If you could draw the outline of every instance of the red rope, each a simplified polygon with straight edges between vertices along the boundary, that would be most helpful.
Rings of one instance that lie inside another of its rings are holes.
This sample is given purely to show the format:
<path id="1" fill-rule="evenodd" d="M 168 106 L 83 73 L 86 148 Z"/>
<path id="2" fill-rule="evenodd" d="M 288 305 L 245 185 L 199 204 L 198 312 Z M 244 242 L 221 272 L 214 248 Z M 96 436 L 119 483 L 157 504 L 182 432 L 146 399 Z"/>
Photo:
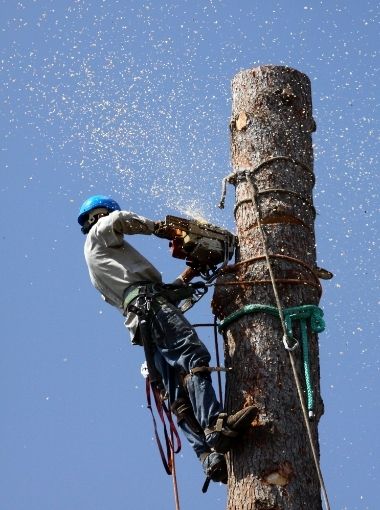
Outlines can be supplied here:
<path id="1" fill-rule="evenodd" d="M 181 441 L 179 435 L 172 418 L 172 414 L 170 410 L 162 399 L 160 391 L 158 387 L 150 382 L 149 377 L 146 377 L 146 387 L 147 407 L 150 411 L 153 419 L 154 431 L 156 441 L 164 468 L 167 474 L 172 476 L 175 504 L 176 510 L 180 510 L 178 488 L 175 463 L 175 454 L 179 453 L 181 449 Z M 163 426 L 163 432 L 165 440 L 166 455 L 159 434 L 156 419 L 153 411 L 152 404 L 151 393 L 152 393 L 157 411 Z M 170 435 L 169 437 L 168 428 L 169 427 Z"/>

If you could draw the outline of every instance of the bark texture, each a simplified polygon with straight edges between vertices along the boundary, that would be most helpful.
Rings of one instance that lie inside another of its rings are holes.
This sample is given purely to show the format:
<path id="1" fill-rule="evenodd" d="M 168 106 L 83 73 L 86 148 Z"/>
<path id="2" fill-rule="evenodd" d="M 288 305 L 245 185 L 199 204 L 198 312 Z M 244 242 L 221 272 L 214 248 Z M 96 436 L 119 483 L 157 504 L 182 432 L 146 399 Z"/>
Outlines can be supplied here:
<path id="1" fill-rule="evenodd" d="M 278 285 L 282 308 L 311 304 L 317 305 L 320 297 L 320 284 L 315 270 L 316 260 L 312 190 L 314 185 L 312 140 L 311 133 L 316 129 L 312 114 L 310 81 L 307 76 L 291 68 L 275 66 L 265 66 L 242 71 L 232 81 L 233 99 L 231 127 L 231 151 L 236 197 L 235 213 L 239 243 L 236 265 L 228 268 L 218 280 L 213 301 L 214 312 L 222 319 L 247 304 L 263 304 L 276 306 L 266 262 L 262 257 L 264 250 L 252 201 L 251 188 L 241 171 L 248 170 L 257 187 L 260 212 L 265 231 L 273 269 Z M 287 352 L 283 347 L 281 321 L 267 313 L 260 312 L 252 315 L 247 315 L 232 323 L 225 331 L 225 348 L 226 366 L 232 366 L 232 375 L 227 377 L 226 404 L 228 411 L 236 410 L 243 405 L 254 404 L 259 408 L 260 414 L 242 440 L 229 456 L 228 510 L 321 510 L 320 490 Z M 319 377 L 318 342 L 316 335 L 309 332 L 311 369 L 316 414 L 312 427 L 316 443 L 318 421 L 323 412 L 323 404 L 320 397 Z M 300 380 L 304 382 L 301 354 L 298 350 Z"/>

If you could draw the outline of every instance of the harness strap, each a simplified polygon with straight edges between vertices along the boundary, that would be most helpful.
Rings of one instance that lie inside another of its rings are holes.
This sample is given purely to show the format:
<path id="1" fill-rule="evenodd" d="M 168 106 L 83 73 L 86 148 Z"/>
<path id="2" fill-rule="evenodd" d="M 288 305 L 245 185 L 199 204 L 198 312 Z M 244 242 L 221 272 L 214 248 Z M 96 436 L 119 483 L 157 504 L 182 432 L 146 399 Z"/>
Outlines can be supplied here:
<path id="1" fill-rule="evenodd" d="M 156 385 L 152 384 L 148 376 L 146 380 L 146 387 L 147 407 L 150 411 L 153 419 L 154 431 L 156 441 L 164 468 L 168 475 L 172 475 L 173 471 L 174 460 L 173 455 L 177 453 L 181 450 L 181 441 L 177 430 L 173 421 L 171 413 L 165 403 L 161 398 L 159 389 Z M 152 393 L 158 414 L 163 425 L 164 435 L 166 450 L 166 455 L 159 436 L 156 419 L 153 411 L 152 404 L 151 393 Z M 168 423 L 170 434 L 169 438 L 168 428 L 166 422 Z"/>
<path id="2" fill-rule="evenodd" d="M 153 283 L 152 282 L 146 281 L 140 281 L 129 285 L 128 285 L 124 291 L 123 302 L 123 308 L 125 312 L 127 311 L 129 306 L 140 294 L 143 287 Z"/>
<path id="3" fill-rule="evenodd" d="M 123 309 L 126 310 L 127 310 L 130 304 L 138 297 L 140 292 L 140 288 L 136 286 L 131 290 L 125 294 L 125 297 L 123 303 Z"/>
<path id="4" fill-rule="evenodd" d="M 149 375 L 146 379 L 146 388 L 147 406 L 151 413 L 153 421 L 155 438 L 166 473 L 170 475 L 174 475 L 174 454 L 179 452 L 181 448 L 181 441 L 177 430 L 172 419 L 171 411 L 166 405 L 162 397 L 162 381 L 161 376 L 155 366 L 154 359 L 154 350 L 155 348 L 150 336 L 149 319 L 151 307 L 151 293 L 148 285 L 145 286 L 146 290 L 144 294 L 144 285 L 140 285 L 136 288 L 131 290 L 126 296 L 124 302 L 129 301 L 128 308 L 134 307 L 132 311 L 136 313 L 139 319 L 139 327 Z M 166 448 L 166 455 L 158 433 L 157 424 L 152 405 L 151 392 L 153 397 L 158 414 L 163 425 L 163 432 Z M 141 302 L 133 306 L 132 301 L 141 297 Z M 170 433 L 169 437 L 168 426 Z"/>
<path id="5" fill-rule="evenodd" d="M 226 367 L 218 366 L 214 367 L 204 366 L 198 366 L 200 367 L 195 367 L 191 369 L 190 370 L 190 375 L 194 375 L 198 373 L 207 372 L 209 373 L 214 372 L 230 372 L 233 370 L 232 367 Z"/>
<path id="6" fill-rule="evenodd" d="M 206 436 L 213 433 L 221 433 L 225 436 L 230 437 L 236 437 L 238 436 L 238 432 L 233 430 L 226 425 L 226 420 L 228 415 L 225 413 L 220 413 L 214 426 L 205 428 L 204 432 Z"/>
<path id="7" fill-rule="evenodd" d="M 162 379 L 161 375 L 157 369 L 155 363 L 154 359 L 155 351 L 155 346 L 152 341 L 150 335 L 148 318 L 145 316 L 139 318 L 139 323 L 140 333 L 148 370 L 150 382 L 162 388 Z"/>

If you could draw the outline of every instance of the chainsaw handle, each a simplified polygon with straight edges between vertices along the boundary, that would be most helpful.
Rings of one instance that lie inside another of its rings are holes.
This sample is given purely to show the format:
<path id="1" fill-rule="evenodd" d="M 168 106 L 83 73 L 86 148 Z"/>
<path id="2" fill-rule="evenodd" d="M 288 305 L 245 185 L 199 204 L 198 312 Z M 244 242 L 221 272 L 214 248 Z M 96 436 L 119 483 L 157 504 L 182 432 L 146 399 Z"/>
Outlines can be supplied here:
<path id="1" fill-rule="evenodd" d="M 200 272 L 197 270 L 191 267 L 187 267 L 178 277 L 179 278 L 183 281 L 184 284 L 186 284 L 190 282 L 193 278 L 200 275 Z"/>

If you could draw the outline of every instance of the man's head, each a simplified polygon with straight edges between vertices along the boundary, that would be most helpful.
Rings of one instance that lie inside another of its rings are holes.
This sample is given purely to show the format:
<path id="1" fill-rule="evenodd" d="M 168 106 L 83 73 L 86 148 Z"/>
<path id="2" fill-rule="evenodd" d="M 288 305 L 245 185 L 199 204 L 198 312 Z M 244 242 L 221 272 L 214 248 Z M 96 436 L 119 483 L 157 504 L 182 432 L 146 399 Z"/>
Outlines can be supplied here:
<path id="1" fill-rule="evenodd" d="M 82 226 L 81 230 L 85 235 L 89 232 L 93 225 L 95 225 L 99 218 L 103 216 L 107 215 L 111 212 L 116 210 L 120 210 L 120 207 L 116 201 L 109 197 L 102 195 L 95 195 L 88 198 L 82 205 L 80 209 L 78 219 L 78 223 Z"/>

